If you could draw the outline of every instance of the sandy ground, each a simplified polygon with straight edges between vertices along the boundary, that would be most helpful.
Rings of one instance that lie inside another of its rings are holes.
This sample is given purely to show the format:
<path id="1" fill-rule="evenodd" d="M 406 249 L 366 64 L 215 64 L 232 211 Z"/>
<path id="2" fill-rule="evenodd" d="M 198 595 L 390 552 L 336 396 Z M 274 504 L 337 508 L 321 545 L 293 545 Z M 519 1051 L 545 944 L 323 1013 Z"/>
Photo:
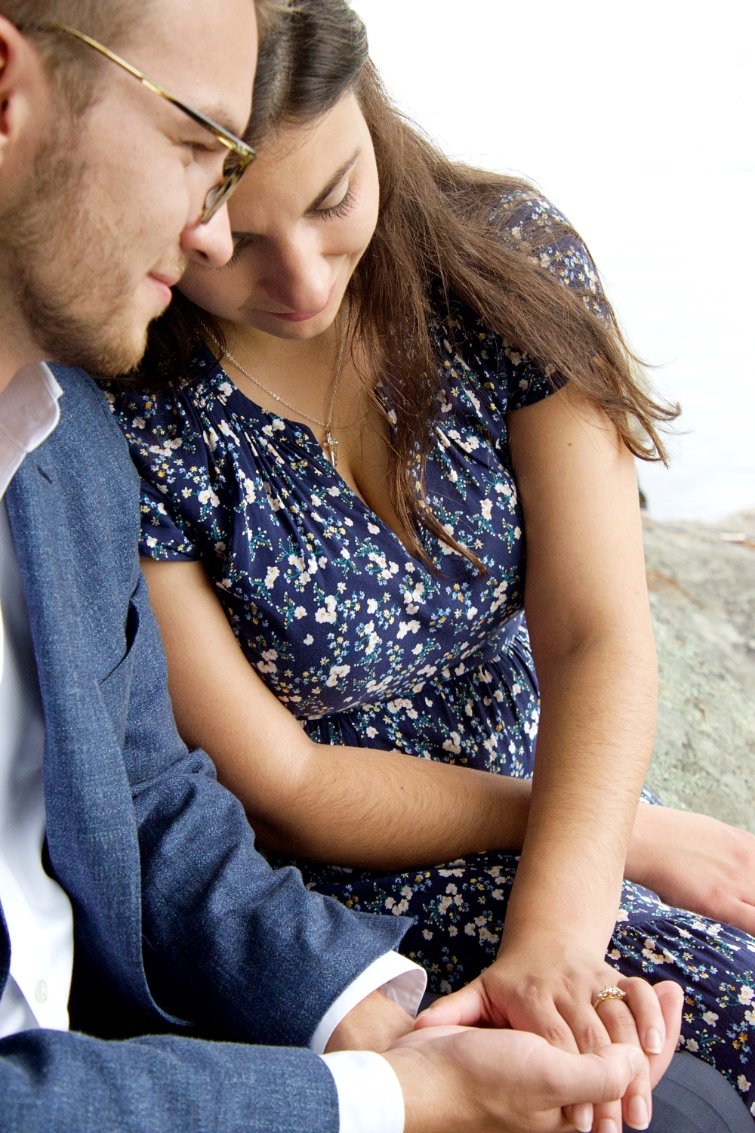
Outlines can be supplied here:
<path id="1" fill-rule="evenodd" d="M 660 698 L 658 731 L 648 782 L 668 804 L 705 812 L 755 832 L 755 510 L 737 514 L 720 524 L 670 523 L 645 519 L 645 541 L 649 584 L 660 667 Z"/>

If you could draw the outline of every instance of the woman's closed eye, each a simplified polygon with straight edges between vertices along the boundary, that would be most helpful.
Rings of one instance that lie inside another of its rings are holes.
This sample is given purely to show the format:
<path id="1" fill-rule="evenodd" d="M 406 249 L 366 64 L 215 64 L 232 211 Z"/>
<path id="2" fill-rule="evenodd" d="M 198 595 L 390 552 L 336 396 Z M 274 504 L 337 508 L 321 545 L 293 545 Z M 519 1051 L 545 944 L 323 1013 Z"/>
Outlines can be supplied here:
<path id="1" fill-rule="evenodd" d="M 327 200 L 312 210 L 312 215 L 318 219 L 328 221 L 344 217 L 352 211 L 357 199 L 356 193 L 351 185 L 347 185 L 344 189 L 340 189 L 340 199 L 334 193 L 330 194 L 330 198 L 336 198 L 334 203 L 327 204 Z M 255 243 L 258 238 L 254 233 L 246 232 L 232 233 L 233 243 L 233 253 L 226 266 L 231 266 L 237 261 L 244 251 Z"/>
<path id="2" fill-rule="evenodd" d="M 315 211 L 316 215 L 321 219 L 326 220 L 334 219 L 346 216 L 352 209 L 356 200 L 356 195 L 351 185 L 347 184 L 344 190 L 341 191 L 340 199 L 336 199 L 335 203 L 328 204 L 327 199 Z M 337 195 L 331 194 L 331 198 Z"/>
<path id="3" fill-rule="evenodd" d="M 236 262 L 245 249 L 252 245 L 256 239 L 253 233 L 232 233 L 233 245 L 233 253 L 226 266 L 230 266 Z"/>

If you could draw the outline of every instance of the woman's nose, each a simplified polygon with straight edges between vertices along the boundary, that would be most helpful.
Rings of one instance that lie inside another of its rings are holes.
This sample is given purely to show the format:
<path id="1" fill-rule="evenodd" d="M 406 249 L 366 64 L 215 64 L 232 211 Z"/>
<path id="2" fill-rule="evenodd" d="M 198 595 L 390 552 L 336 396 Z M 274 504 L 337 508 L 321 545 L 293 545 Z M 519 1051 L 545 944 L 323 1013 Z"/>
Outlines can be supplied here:
<path id="1" fill-rule="evenodd" d="M 286 309 L 286 313 L 317 313 L 327 304 L 333 281 L 333 270 L 328 260 L 317 247 L 311 244 L 303 243 L 296 245 L 290 245 L 280 250 L 279 254 L 271 259 L 264 283 L 266 291 L 272 299 Z"/>

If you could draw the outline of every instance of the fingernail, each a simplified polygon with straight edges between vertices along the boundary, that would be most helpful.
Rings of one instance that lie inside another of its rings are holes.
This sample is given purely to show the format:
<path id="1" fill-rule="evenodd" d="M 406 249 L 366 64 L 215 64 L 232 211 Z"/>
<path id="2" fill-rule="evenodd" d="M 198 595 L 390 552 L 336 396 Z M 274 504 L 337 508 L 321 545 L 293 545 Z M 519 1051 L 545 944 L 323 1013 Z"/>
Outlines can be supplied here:
<path id="1" fill-rule="evenodd" d="M 578 1104 L 574 1107 L 572 1115 L 575 1126 L 579 1133 L 590 1133 L 593 1125 L 593 1109 L 591 1104 Z"/>
<path id="2" fill-rule="evenodd" d="M 645 1049 L 648 1053 L 659 1054 L 663 1048 L 663 1039 L 660 1031 L 656 1028 L 650 1028 L 646 1034 Z"/>
<path id="3" fill-rule="evenodd" d="M 597 1129 L 597 1133 L 619 1133 L 618 1127 L 614 1121 L 609 1119 L 605 1119 L 600 1121 Z"/>
<path id="4" fill-rule="evenodd" d="M 635 1129 L 643 1130 L 648 1128 L 649 1124 L 649 1117 L 648 1106 L 643 1096 L 636 1095 L 628 1100 L 626 1123 Z"/>

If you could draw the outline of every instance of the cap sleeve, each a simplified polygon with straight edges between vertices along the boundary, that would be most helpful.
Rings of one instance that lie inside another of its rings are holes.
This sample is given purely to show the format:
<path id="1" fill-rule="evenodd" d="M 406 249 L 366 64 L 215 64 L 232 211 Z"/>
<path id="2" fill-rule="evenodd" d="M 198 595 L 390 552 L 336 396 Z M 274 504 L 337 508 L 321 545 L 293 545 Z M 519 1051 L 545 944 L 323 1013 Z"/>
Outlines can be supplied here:
<path id="1" fill-rule="evenodd" d="M 491 216 L 491 224 L 500 237 L 509 247 L 518 248 L 534 263 L 557 279 L 559 283 L 580 295 L 586 307 L 598 318 L 607 324 L 611 323 L 611 314 L 594 261 L 585 243 L 564 215 L 549 201 L 533 189 L 521 187 L 502 194 Z"/>
<path id="2" fill-rule="evenodd" d="M 492 236 L 548 272 L 562 285 L 577 293 L 594 316 L 609 326 L 612 317 L 592 258 L 584 242 L 561 212 L 533 189 L 522 187 L 508 191 L 500 197 L 490 216 Z M 510 412 L 538 402 L 564 386 L 567 379 L 554 368 L 544 367 L 485 326 L 476 314 L 467 308 L 457 306 L 448 327 L 453 348 L 447 341 L 442 344 L 448 350 L 462 350 L 465 361 L 472 371 L 482 376 L 486 388 L 492 392 L 500 411 Z"/>
<path id="3" fill-rule="evenodd" d="M 175 392 L 149 393 L 108 384 L 104 386 L 105 395 L 129 446 L 131 457 L 141 477 L 141 524 L 140 555 L 159 560 L 197 560 L 201 555 L 188 501 L 211 503 L 213 495 L 205 452 L 197 443 L 197 432 L 189 427 L 187 407 Z"/>

